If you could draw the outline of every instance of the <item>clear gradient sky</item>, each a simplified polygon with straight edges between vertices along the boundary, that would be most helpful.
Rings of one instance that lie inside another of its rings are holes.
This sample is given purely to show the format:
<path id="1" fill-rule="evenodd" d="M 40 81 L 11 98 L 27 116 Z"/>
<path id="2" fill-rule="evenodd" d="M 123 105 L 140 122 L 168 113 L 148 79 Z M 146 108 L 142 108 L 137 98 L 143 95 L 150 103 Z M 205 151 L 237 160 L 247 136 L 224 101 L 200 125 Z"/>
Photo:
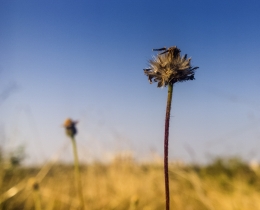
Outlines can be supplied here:
<path id="1" fill-rule="evenodd" d="M 260 1 L 205 1 L 200 0 L 176 1 L 129 0 L 90 1 L 64 0 L 20 1 L 0 0 L 0 144 L 8 151 L 19 145 L 25 145 L 28 156 L 27 161 L 36 162 L 45 161 L 70 141 L 65 135 L 61 125 L 67 117 L 79 120 L 77 140 L 80 150 L 81 158 L 86 160 L 107 158 L 108 154 L 124 150 L 131 150 L 138 158 L 149 158 L 152 150 L 163 156 L 164 123 L 167 88 L 160 89 L 154 84 L 150 85 L 142 69 L 148 66 L 148 60 L 155 54 L 151 49 L 177 45 L 187 57 L 192 57 L 192 66 L 200 66 L 195 75 L 196 80 L 178 84 L 174 88 L 170 130 L 170 158 L 188 161 L 204 161 L 211 155 L 238 155 L 244 158 L 260 160 L 260 99 L 259 94 L 260 82 Z M 70 148 L 63 150 L 62 158 L 72 159 Z"/>

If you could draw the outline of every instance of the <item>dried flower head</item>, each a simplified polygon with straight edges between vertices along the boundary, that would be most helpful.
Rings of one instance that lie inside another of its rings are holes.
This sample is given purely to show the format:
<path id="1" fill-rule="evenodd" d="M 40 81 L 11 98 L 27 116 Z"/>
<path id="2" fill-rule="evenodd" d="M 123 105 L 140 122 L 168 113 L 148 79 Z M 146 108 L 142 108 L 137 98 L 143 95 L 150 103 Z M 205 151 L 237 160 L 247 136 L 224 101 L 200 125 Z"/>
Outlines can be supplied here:
<path id="1" fill-rule="evenodd" d="M 77 132 L 77 130 L 75 126 L 78 122 L 76 121 L 74 121 L 69 118 L 65 120 L 64 125 L 64 126 L 66 130 L 66 134 L 71 137 L 73 138 L 76 134 Z"/>
<path id="2" fill-rule="evenodd" d="M 161 87 L 166 86 L 171 83 L 172 84 L 189 80 L 194 80 L 194 70 L 198 69 L 200 67 L 192 67 L 190 63 L 191 59 L 192 58 L 187 58 L 187 54 L 185 54 L 182 58 L 180 54 L 181 51 L 176 46 L 172 46 L 174 47 L 156 49 L 153 51 L 164 51 L 153 58 L 155 59 L 149 61 L 150 67 L 144 70 L 145 75 L 147 75 L 150 82 L 150 83 L 154 82 L 158 82 L 158 87 Z"/>

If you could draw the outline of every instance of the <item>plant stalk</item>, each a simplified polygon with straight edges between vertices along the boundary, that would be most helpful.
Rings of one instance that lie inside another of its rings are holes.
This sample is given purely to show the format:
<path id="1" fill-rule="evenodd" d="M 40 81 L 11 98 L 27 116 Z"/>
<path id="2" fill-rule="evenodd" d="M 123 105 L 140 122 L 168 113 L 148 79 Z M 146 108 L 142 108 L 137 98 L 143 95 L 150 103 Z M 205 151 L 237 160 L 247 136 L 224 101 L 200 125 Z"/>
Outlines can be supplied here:
<path id="1" fill-rule="evenodd" d="M 81 180 L 79 167 L 79 163 L 77 150 L 75 138 L 73 137 L 71 137 L 73 147 L 74 161 L 74 171 L 75 179 L 77 190 L 77 191 L 79 198 L 81 206 L 81 208 L 79 209 L 83 210 L 85 209 L 85 205 L 83 193 Z"/>
<path id="2" fill-rule="evenodd" d="M 41 210 L 42 209 L 41 206 L 41 201 L 40 194 L 39 190 L 33 190 L 34 201 L 35 205 L 35 210 Z"/>
<path id="3" fill-rule="evenodd" d="M 167 102 L 166 111 L 165 124 L 165 128 L 164 147 L 164 169 L 165 183 L 165 187 L 166 205 L 166 210 L 170 210 L 170 198 L 169 187 L 169 183 L 168 164 L 168 148 L 169 142 L 168 144 L 169 134 L 170 115 L 172 98 L 173 87 L 173 83 L 170 83 L 168 86 L 168 91 Z"/>
<path id="4" fill-rule="evenodd" d="M 41 205 L 40 189 L 38 188 L 40 188 L 39 184 L 37 180 L 33 178 L 31 178 L 31 180 L 30 180 L 32 185 L 31 188 L 32 186 L 33 195 L 35 210 L 39 210 L 43 209 L 41 207 Z"/>

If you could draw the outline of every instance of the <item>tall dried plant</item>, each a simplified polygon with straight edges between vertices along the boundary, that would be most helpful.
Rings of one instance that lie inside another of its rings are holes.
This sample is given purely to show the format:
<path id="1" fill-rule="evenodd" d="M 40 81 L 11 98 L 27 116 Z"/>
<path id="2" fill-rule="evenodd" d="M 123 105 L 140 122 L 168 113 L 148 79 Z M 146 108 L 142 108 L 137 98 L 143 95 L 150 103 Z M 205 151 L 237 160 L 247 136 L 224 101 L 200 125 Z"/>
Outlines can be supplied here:
<path id="1" fill-rule="evenodd" d="M 199 67 L 191 67 L 191 58 L 187 58 L 187 53 L 181 58 L 180 49 L 175 46 L 167 48 L 166 47 L 158 49 L 153 50 L 162 52 L 156 56 L 151 60 L 149 62 L 149 68 L 143 70 L 146 76 L 147 75 L 150 83 L 157 82 L 157 87 L 164 87 L 168 86 L 168 93 L 166 111 L 165 124 L 164 147 L 164 166 L 165 184 L 166 206 L 166 210 L 170 210 L 170 199 L 169 186 L 168 163 L 168 150 L 169 128 L 170 117 L 171 105 L 172 99 L 173 85 L 178 82 L 182 82 L 195 79 L 194 77 L 195 71 Z"/>
<path id="2" fill-rule="evenodd" d="M 77 131 L 76 127 L 77 121 L 74 121 L 70 119 L 67 119 L 64 123 L 65 130 L 67 135 L 70 137 L 72 144 L 73 148 L 74 160 L 74 170 L 75 182 L 77 189 L 77 193 L 79 198 L 80 204 L 81 205 L 80 209 L 83 210 L 85 209 L 84 195 L 83 194 L 82 186 L 80 173 L 79 166 L 78 154 L 77 149 L 75 138 Z"/>
<path id="3" fill-rule="evenodd" d="M 29 181 L 30 186 L 33 192 L 33 198 L 34 202 L 35 210 L 41 210 L 42 208 L 41 199 L 40 192 L 39 187 L 40 189 L 39 183 L 36 179 L 32 178 Z"/>

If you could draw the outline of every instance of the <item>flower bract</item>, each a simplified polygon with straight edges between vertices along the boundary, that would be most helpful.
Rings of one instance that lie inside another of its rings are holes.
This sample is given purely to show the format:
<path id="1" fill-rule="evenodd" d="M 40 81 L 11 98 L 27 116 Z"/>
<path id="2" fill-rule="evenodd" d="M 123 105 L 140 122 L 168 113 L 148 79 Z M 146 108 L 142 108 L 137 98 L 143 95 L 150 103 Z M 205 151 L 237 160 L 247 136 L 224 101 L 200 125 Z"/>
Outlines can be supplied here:
<path id="1" fill-rule="evenodd" d="M 159 54 L 149 61 L 149 68 L 145 69 L 144 70 L 145 75 L 147 75 L 150 82 L 151 83 L 156 82 L 158 83 L 158 87 L 162 87 L 166 86 L 171 83 L 173 84 L 177 82 L 181 82 L 189 80 L 194 80 L 194 71 L 199 68 L 197 67 L 192 67 L 191 64 L 191 58 L 187 58 L 187 54 L 181 57 L 180 53 L 181 51 L 176 46 L 168 48 L 161 48 L 154 51 L 164 51 Z"/>

